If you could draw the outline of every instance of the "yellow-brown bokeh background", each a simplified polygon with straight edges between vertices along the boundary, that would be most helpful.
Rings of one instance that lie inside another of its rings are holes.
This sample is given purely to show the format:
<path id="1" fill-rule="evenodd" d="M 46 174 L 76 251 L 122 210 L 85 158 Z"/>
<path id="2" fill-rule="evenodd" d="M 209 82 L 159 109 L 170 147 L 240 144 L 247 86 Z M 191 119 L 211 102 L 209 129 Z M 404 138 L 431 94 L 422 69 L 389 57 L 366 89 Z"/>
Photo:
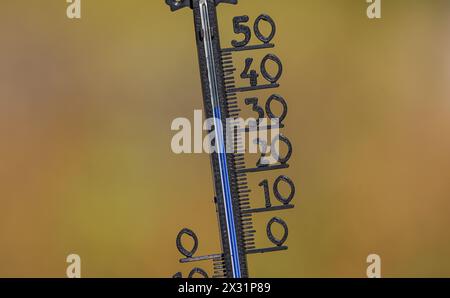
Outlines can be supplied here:
<path id="1" fill-rule="evenodd" d="M 176 117 L 192 118 L 193 110 L 202 108 L 200 86 L 191 12 L 187 9 L 172 14 L 162 0 L 82 0 L 82 20 L 69 20 L 66 16 L 66 0 L 1 0 L 0 8 L 0 276 L 65 277 L 66 255 L 78 253 L 82 260 L 82 277 L 167 277 L 179 270 L 186 274 L 192 267 L 178 264 L 174 236 L 185 226 L 196 230 L 200 240 L 199 254 L 218 252 L 219 246 L 208 155 L 176 155 L 171 152 L 171 121 Z M 382 276 L 450 276 L 450 12 L 450 2 L 446 0 L 383 0 L 382 20 L 366 19 L 366 0 L 240 0 L 238 6 L 223 5 L 219 9 L 223 47 L 233 39 L 231 18 L 246 13 L 253 19 L 261 13 L 268 13 L 277 21 L 276 54 L 282 59 L 285 69 L 279 91 L 289 102 L 289 112 L 284 133 L 293 141 L 295 151 L 288 174 L 297 184 L 296 209 L 281 213 L 289 225 L 288 252 L 249 257 L 251 275 L 255 277 L 311 277 L 365 276 L 367 255 L 375 252 L 382 257 Z M 257 220 L 258 228 L 263 232 L 265 215 Z M 256 200 L 261 200 L 261 190 L 254 184 Z"/>

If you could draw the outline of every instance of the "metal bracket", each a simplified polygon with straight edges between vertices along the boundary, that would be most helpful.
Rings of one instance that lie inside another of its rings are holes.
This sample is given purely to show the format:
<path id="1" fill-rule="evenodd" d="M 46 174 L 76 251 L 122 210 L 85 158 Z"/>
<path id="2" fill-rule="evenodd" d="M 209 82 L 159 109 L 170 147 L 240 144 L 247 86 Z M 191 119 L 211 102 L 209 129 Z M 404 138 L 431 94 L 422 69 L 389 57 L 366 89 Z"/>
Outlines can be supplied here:
<path id="1" fill-rule="evenodd" d="M 172 12 L 183 8 L 188 7 L 192 8 L 193 7 L 192 2 L 195 1 L 199 1 L 197 0 L 165 0 L 166 4 L 170 6 Z M 237 4 L 238 0 L 214 0 L 216 5 L 221 4 L 219 3 Z"/>

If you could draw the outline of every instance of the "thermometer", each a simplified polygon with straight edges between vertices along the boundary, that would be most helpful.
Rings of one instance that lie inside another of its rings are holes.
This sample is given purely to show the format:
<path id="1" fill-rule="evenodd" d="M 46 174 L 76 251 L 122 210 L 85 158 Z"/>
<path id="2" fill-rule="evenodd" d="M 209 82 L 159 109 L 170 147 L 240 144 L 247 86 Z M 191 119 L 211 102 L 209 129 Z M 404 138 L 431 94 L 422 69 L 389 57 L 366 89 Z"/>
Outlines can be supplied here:
<path id="1" fill-rule="evenodd" d="M 285 250 L 288 231 L 287 223 L 281 217 L 272 217 L 267 224 L 265 233 L 273 246 L 256 248 L 256 231 L 253 225 L 253 216 L 263 212 L 272 212 L 294 208 L 292 201 L 295 194 L 295 185 L 288 176 L 282 174 L 271 180 L 263 179 L 259 184 L 264 193 L 264 206 L 253 208 L 257 198 L 250 198 L 251 191 L 248 181 L 248 175 L 259 173 L 280 172 L 290 167 L 288 163 L 292 155 L 292 145 L 288 138 L 279 133 L 288 112 L 287 102 L 281 95 L 271 94 L 263 106 L 259 105 L 260 99 L 254 95 L 261 91 L 272 91 L 278 88 L 283 69 L 282 62 L 276 55 L 269 53 L 261 60 L 258 71 L 254 69 L 254 58 L 246 58 L 243 62 L 240 78 L 249 83 L 242 86 L 236 86 L 236 68 L 234 64 L 234 54 L 258 51 L 265 51 L 275 48 L 273 41 L 276 34 L 276 26 L 274 20 L 268 15 L 262 14 L 254 20 L 252 26 L 248 15 L 238 16 L 233 19 L 233 29 L 239 39 L 231 41 L 230 47 L 222 48 L 220 38 L 217 14 L 217 6 L 222 3 L 237 4 L 238 0 L 165 0 L 173 12 L 187 7 L 193 10 L 196 43 L 197 47 L 205 117 L 212 120 L 211 131 L 214 137 L 214 149 L 210 155 L 213 177 L 216 209 L 218 219 L 221 249 L 220 253 L 202 256 L 195 256 L 199 244 L 198 237 L 192 230 L 185 228 L 180 231 L 176 239 L 177 248 L 182 255 L 180 263 L 190 263 L 211 260 L 212 264 L 212 273 L 195 266 L 189 273 L 188 277 L 200 276 L 207 277 L 248 278 L 249 274 L 247 255 Z M 245 153 L 242 149 L 243 143 L 242 133 L 249 133 L 275 129 L 278 133 L 269 141 L 259 138 L 251 140 L 261 151 L 258 161 L 255 166 L 249 166 Z M 258 118 L 254 123 L 248 122 L 242 131 L 236 130 L 230 131 L 225 127 L 234 121 L 238 121 L 243 108 L 250 109 Z M 194 243 L 192 250 L 184 247 L 182 237 L 191 237 Z M 275 236 L 272 230 L 274 225 L 280 225 L 283 231 L 282 236 Z M 270 29 L 270 33 L 263 33 L 262 27 L 263 21 Z M 282 111 L 277 114 L 273 111 L 276 104 Z M 259 125 L 265 120 L 269 119 L 271 123 L 264 126 Z M 258 43 L 250 44 L 253 33 Z M 274 65 L 275 71 L 269 71 L 269 63 Z M 178 271 L 173 277 L 183 277 L 182 273 Z M 285 148 L 284 153 L 280 151 L 281 146 Z M 275 205 L 271 197 L 276 199 Z"/>

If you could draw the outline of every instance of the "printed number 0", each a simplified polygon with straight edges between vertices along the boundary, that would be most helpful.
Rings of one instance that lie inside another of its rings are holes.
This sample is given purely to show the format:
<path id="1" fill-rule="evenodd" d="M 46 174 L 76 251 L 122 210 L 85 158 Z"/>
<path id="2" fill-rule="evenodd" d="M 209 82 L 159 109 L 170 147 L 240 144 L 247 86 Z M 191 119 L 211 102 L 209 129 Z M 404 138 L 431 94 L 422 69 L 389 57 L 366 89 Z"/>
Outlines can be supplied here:
<path id="1" fill-rule="evenodd" d="M 280 218 L 276 217 L 274 217 L 268 222 L 266 230 L 269 240 L 276 245 L 279 246 L 283 245 L 286 240 L 287 240 L 288 234 L 288 227 L 285 221 Z M 283 229 L 284 230 L 283 235 L 280 239 L 276 238 L 273 234 L 272 230 L 272 226 L 275 222 L 276 223 L 280 225 Z"/>
<path id="2" fill-rule="evenodd" d="M 254 27 L 255 34 L 259 40 L 266 44 L 270 42 L 274 37 L 276 32 L 276 27 L 275 23 L 271 17 L 263 14 L 258 17 L 255 22 Z M 261 21 L 263 21 L 263 20 L 269 23 L 271 27 L 271 32 L 269 36 L 265 36 L 261 33 L 260 28 L 259 26 Z"/>

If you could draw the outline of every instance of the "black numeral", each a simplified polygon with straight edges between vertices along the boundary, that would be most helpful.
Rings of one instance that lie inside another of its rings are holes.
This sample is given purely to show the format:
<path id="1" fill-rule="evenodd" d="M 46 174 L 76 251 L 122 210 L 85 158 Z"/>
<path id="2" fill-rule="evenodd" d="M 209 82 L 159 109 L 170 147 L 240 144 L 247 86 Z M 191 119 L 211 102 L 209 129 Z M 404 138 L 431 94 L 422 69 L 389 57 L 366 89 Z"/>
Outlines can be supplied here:
<path id="1" fill-rule="evenodd" d="M 250 79 L 250 85 L 253 86 L 257 86 L 257 78 L 259 77 L 258 73 L 254 70 L 250 70 L 251 66 L 253 62 L 253 58 L 247 58 L 245 61 L 245 67 L 243 71 L 240 76 L 243 79 Z"/>
<path id="2" fill-rule="evenodd" d="M 268 118 L 273 119 L 277 119 L 280 126 L 286 117 L 288 112 L 288 106 L 284 98 L 279 95 L 273 94 L 275 95 L 270 96 L 265 105 L 265 110 L 258 104 L 259 100 L 257 97 L 249 98 L 245 98 L 245 105 L 252 105 L 252 110 L 258 114 L 258 119 L 264 118 L 266 112 Z M 282 110 L 280 115 L 275 115 L 272 110 L 272 104 L 274 101 L 280 103 L 282 106 Z"/>
<path id="3" fill-rule="evenodd" d="M 254 31 L 257 38 L 264 43 L 268 43 L 274 38 L 276 31 L 276 27 L 275 23 L 271 17 L 267 15 L 263 14 L 258 17 L 255 21 L 254 27 Z M 269 23 L 271 27 L 271 32 L 268 36 L 264 36 L 261 32 L 259 27 L 261 21 L 265 21 Z"/>
<path id="4" fill-rule="evenodd" d="M 276 245 L 279 246 L 283 245 L 286 240 L 287 240 L 288 234 L 288 227 L 285 221 L 280 218 L 276 217 L 274 217 L 268 222 L 266 230 L 269 240 Z M 279 224 L 283 229 L 283 236 L 280 238 L 275 237 L 273 234 L 272 229 L 272 225 L 276 223 Z"/>
<path id="5" fill-rule="evenodd" d="M 263 59 L 261 63 L 261 72 L 264 78 L 268 81 L 272 83 L 276 83 L 280 78 L 282 74 L 283 68 L 282 64 L 280 60 L 277 56 L 272 54 L 267 54 Z M 269 74 L 267 70 L 267 63 L 268 61 L 272 61 L 276 63 L 278 68 L 276 74 L 274 75 Z"/>
<path id="6" fill-rule="evenodd" d="M 238 16 L 234 18 L 233 17 L 233 22 L 234 32 L 237 34 L 243 34 L 244 36 L 244 40 L 240 41 L 234 40 L 232 42 L 232 46 L 235 47 L 242 47 L 246 46 L 249 42 L 251 38 L 251 31 L 249 27 L 242 24 L 243 23 L 245 23 L 249 21 L 249 17 L 247 16 Z"/>
<path id="7" fill-rule="evenodd" d="M 262 14 L 255 20 L 253 28 L 255 34 L 258 40 L 266 44 L 271 42 L 275 36 L 276 32 L 276 25 L 273 19 L 269 15 Z M 244 24 L 249 21 L 249 17 L 246 15 L 243 16 L 237 16 L 233 18 L 233 27 L 235 34 L 244 34 L 244 39 L 240 41 L 234 40 L 233 39 L 231 43 L 233 47 L 237 48 L 241 47 L 245 47 L 250 41 L 252 35 L 250 27 Z M 270 25 L 271 29 L 270 34 L 266 36 L 261 32 L 260 25 L 262 21 L 266 22 Z"/>
<path id="8" fill-rule="evenodd" d="M 276 199 L 284 205 L 288 205 L 293 199 L 295 195 L 295 186 L 293 182 L 289 177 L 282 175 L 275 180 L 275 181 L 273 185 L 273 192 L 275 196 Z M 269 183 L 267 179 L 266 179 L 259 183 L 259 186 L 263 187 L 264 191 L 265 199 L 265 204 L 266 208 L 272 207 L 269 187 Z M 281 182 L 288 184 L 290 189 L 289 193 L 286 197 L 281 194 L 279 190 L 280 183 L 283 183 Z"/>
<path id="9" fill-rule="evenodd" d="M 177 236 L 176 241 L 176 245 L 180 253 L 186 257 L 192 257 L 195 253 L 197 251 L 198 245 L 198 239 L 196 235 L 192 230 L 186 228 L 181 230 Z M 193 248 L 191 250 L 187 250 L 183 245 L 182 243 L 182 239 L 183 235 L 186 235 L 192 238 L 194 242 Z"/>
<path id="10" fill-rule="evenodd" d="M 265 201 L 265 205 L 267 209 L 268 208 L 272 206 L 271 203 L 269 187 L 268 181 L 269 180 L 265 179 L 258 185 L 264 188 Z"/>
<path id="11" fill-rule="evenodd" d="M 278 119 L 278 122 L 281 126 L 282 121 L 286 118 L 288 111 L 288 106 L 284 98 L 279 95 L 274 94 L 267 100 L 265 108 L 266 108 L 266 112 L 269 118 L 274 119 Z M 272 111 L 272 102 L 274 101 L 278 102 L 282 105 L 283 109 L 281 115 L 275 115 Z"/>
<path id="12" fill-rule="evenodd" d="M 260 65 L 260 69 L 261 73 L 265 79 L 269 82 L 273 84 L 277 83 L 281 76 L 283 71 L 282 61 L 274 54 L 267 54 L 262 60 Z M 250 79 L 250 86 L 254 87 L 258 85 L 258 80 L 259 74 L 254 70 L 250 70 L 254 60 L 253 58 L 245 58 L 245 66 L 240 76 L 243 79 Z M 267 64 L 270 60 L 275 63 L 277 67 L 276 73 L 271 75 L 267 69 Z"/>
<path id="13" fill-rule="evenodd" d="M 283 134 L 279 134 L 273 138 L 271 144 L 270 155 L 268 155 L 267 150 L 268 146 L 267 142 L 258 138 L 254 141 L 260 145 L 261 156 L 257 163 L 257 167 L 262 167 L 267 166 L 273 162 L 270 159 L 270 157 L 281 164 L 286 164 L 292 156 L 292 145 L 288 138 L 282 135 Z M 287 147 L 287 151 L 283 157 L 277 149 L 277 147 L 280 148 L 280 144 L 276 147 L 277 142 L 284 143 Z"/>
<path id="14" fill-rule="evenodd" d="M 258 98 L 254 97 L 255 98 L 246 98 L 245 100 L 245 104 L 248 105 L 252 105 L 252 110 L 259 114 L 257 119 L 261 119 L 264 118 L 265 114 L 264 109 L 260 106 L 258 104 Z"/>

